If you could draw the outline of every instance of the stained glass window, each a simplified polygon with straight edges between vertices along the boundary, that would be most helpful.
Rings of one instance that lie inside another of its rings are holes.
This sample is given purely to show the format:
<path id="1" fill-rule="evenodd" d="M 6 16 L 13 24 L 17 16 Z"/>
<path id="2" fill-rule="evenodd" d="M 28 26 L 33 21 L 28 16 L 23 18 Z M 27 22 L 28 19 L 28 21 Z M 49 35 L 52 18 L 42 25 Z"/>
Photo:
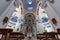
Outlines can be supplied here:
<path id="1" fill-rule="evenodd" d="M 49 19 L 45 17 L 43 17 L 42 20 L 43 23 L 48 22 Z"/>
<path id="2" fill-rule="evenodd" d="M 11 21 L 16 22 L 17 22 L 18 17 L 14 16 L 16 17 L 11 18 Z"/>

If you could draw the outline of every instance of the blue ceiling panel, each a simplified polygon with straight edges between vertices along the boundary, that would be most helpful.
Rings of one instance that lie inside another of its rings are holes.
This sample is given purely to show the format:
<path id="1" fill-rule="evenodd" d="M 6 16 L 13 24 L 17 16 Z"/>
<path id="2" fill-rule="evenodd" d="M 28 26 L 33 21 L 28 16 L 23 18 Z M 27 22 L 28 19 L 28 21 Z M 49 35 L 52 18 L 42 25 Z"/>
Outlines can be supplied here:
<path id="1" fill-rule="evenodd" d="M 35 0 L 24 0 L 23 5 L 26 10 L 31 11 L 35 9 L 37 5 L 37 1 Z"/>

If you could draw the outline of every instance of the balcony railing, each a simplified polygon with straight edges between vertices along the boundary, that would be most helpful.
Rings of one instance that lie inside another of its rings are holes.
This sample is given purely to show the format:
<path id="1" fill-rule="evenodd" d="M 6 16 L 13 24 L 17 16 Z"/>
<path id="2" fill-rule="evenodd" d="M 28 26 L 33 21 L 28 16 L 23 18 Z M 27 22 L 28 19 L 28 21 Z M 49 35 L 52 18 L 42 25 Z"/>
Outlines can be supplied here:
<path id="1" fill-rule="evenodd" d="M 11 32 L 14 30 L 5 28 L 3 29 L 4 28 L 0 28 L 0 34 L 2 34 L 1 40 L 3 39 L 6 40 L 14 38 L 17 40 L 20 39 L 21 40 L 25 38 L 23 33 L 17 32 Z M 37 34 L 36 38 L 37 36 L 37 39 L 43 40 L 41 39 L 46 40 L 54 40 L 52 39 L 57 40 L 59 40 L 58 35 L 60 35 L 60 30 L 59 32 L 60 29 L 57 29 L 57 32 L 53 32 L 45 33 Z"/>

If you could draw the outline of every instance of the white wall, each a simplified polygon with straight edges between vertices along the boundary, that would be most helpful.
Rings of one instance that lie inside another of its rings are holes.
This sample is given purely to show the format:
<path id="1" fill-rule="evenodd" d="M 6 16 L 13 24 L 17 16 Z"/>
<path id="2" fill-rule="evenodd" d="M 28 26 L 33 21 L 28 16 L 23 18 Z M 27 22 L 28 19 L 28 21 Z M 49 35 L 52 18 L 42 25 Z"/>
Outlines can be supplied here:
<path id="1" fill-rule="evenodd" d="M 56 13 L 60 18 L 60 0 L 53 0 L 56 1 L 52 4 L 51 5 L 56 12 Z"/>
<path id="2" fill-rule="evenodd" d="M 2 25 L 2 20 L 5 19 L 3 18 L 7 16 L 9 19 L 13 13 L 15 9 L 14 5 L 13 4 L 15 0 L 12 0 L 12 3 L 11 1 L 9 5 L 5 10 L 5 12 L 4 10 L 0 17 L 0 29 L 1 27 L 3 28 L 8 24 Z"/>
<path id="3" fill-rule="evenodd" d="M 45 10 L 48 15 L 51 21 L 52 18 L 55 18 L 57 20 L 58 23 L 57 23 L 58 25 L 57 26 L 56 25 L 53 25 L 54 28 L 55 28 L 55 31 L 57 28 L 60 28 L 60 17 L 59 17 L 59 14 L 60 12 L 57 11 L 59 10 L 59 6 L 57 6 L 58 4 L 55 3 L 55 4 L 53 4 L 51 5 L 51 3 L 48 2 L 46 2 L 48 6 Z M 54 1 L 58 3 L 57 1 L 59 0 L 56 1 Z M 56 8 L 54 8 L 56 6 Z M 54 5 L 56 5 L 54 6 Z"/>
<path id="4" fill-rule="evenodd" d="M 8 1 L 8 2 L 5 0 L 0 0 L 0 16 L 3 12 L 8 6 L 11 2 L 12 1 Z"/>

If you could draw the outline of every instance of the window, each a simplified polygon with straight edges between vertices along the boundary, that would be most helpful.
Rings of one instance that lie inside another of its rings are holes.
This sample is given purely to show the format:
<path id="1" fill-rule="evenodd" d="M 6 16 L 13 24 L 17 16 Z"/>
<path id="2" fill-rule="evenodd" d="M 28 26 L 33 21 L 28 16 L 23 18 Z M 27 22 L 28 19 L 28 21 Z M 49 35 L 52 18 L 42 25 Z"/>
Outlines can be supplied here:
<path id="1" fill-rule="evenodd" d="M 41 4 L 40 2 L 39 7 Z"/>
<path id="2" fill-rule="evenodd" d="M 19 31 L 19 28 L 17 28 L 17 31 Z"/>
<path id="3" fill-rule="evenodd" d="M 23 0 L 22 1 L 23 3 Z"/>
<path id="4" fill-rule="evenodd" d="M 44 13 L 45 13 L 45 11 L 41 12 Z"/>
<path id="5" fill-rule="evenodd" d="M 43 23 L 48 22 L 49 19 L 44 17 L 43 16 L 42 21 Z"/>
<path id="6" fill-rule="evenodd" d="M 14 1 L 14 6 L 16 6 L 16 3 Z"/>
<path id="7" fill-rule="evenodd" d="M 9 1 L 11 0 L 7 0 L 5 1 Z"/>
<path id="8" fill-rule="evenodd" d="M 50 3 L 54 3 L 54 0 L 49 0 Z"/>
<path id="9" fill-rule="evenodd" d="M 14 17 L 10 19 L 12 20 L 10 21 L 17 22 L 18 17 Z"/>
<path id="10" fill-rule="evenodd" d="M 9 25 L 8 25 L 8 27 L 13 27 Z"/>
<path id="11" fill-rule="evenodd" d="M 13 5 L 15 5 L 13 6 L 19 8 L 19 5 L 17 1 L 15 1 Z"/>
<path id="12" fill-rule="evenodd" d="M 45 4 L 44 7 L 45 9 L 47 6 L 47 4 Z"/>
<path id="13" fill-rule="evenodd" d="M 41 5 L 43 6 L 41 7 L 42 9 L 47 8 L 47 3 Z"/>
<path id="14" fill-rule="evenodd" d="M 50 26 L 50 25 L 46 27 L 48 28 L 52 27 Z"/>

